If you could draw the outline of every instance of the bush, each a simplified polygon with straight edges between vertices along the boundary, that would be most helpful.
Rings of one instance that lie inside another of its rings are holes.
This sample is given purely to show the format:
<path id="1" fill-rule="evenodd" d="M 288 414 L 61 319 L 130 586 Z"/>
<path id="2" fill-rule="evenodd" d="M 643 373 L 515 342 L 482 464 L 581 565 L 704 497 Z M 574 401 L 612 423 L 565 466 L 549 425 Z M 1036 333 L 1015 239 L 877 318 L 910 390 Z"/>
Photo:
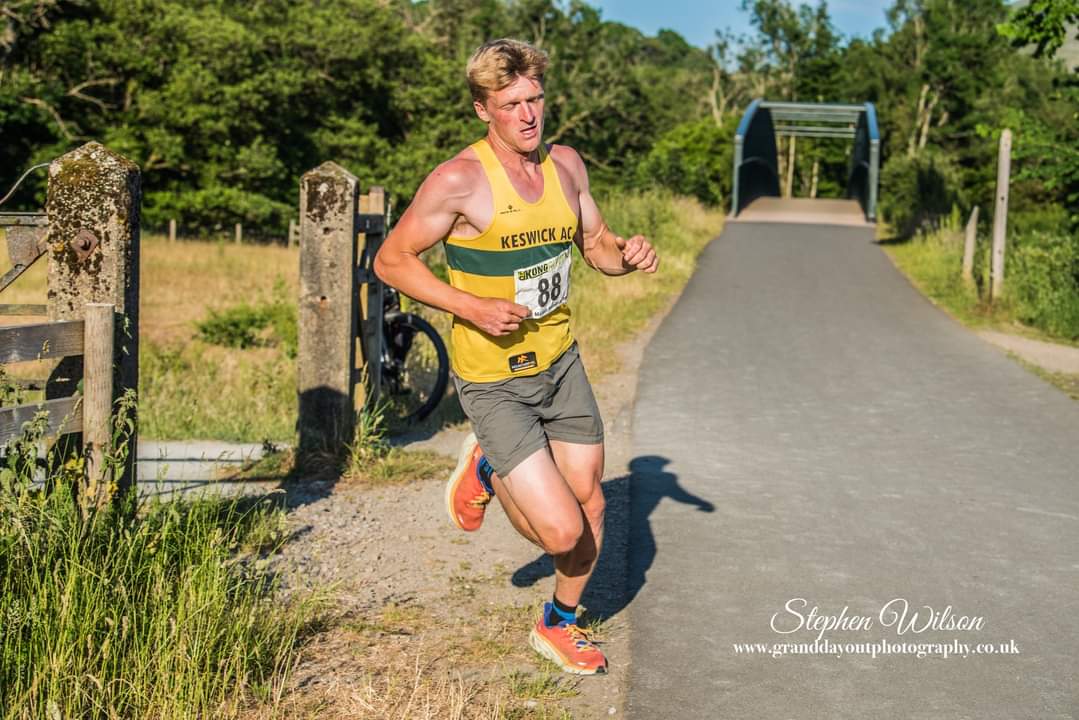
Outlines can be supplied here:
<path id="1" fill-rule="evenodd" d="M 208 319 L 196 323 L 199 337 L 206 342 L 226 347 L 245 348 L 264 346 L 281 346 L 289 358 L 295 358 L 297 354 L 298 336 L 297 308 L 294 304 L 283 299 L 288 290 L 280 279 L 275 285 L 273 299 L 254 306 L 244 303 L 220 311 L 210 310 Z"/>
<path id="2" fill-rule="evenodd" d="M 942 218 L 948 216 L 955 205 L 964 205 L 957 189 L 963 186 L 958 168 L 946 155 L 931 149 L 927 149 L 913 158 L 903 155 L 893 157 L 885 164 L 881 174 L 880 213 L 900 237 L 910 237 L 920 231 L 930 231 L 937 228 Z"/>
<path id="3" fill-rule="evenodd" d="M 1016 316 L 1020 321 L 1042 329 L 1051 334 L 1071 340 L 1079 340 L 1079 236 L 1034 232 L 1012 238 L 1005 266 L 1005 293 L 1013 304 Z"/>
<path id="4" fill-rule="evenodd" d="M 637 183 L 644 187 L 661 186 L 678 194 L 695 197 L 705 203 L 718 206 L 725 202 L 731 191 L 732 147 L 736 117 L 719 127 L 711 118 L 681 124 L 664 134 L 654 145 L 637 167 Z"/>

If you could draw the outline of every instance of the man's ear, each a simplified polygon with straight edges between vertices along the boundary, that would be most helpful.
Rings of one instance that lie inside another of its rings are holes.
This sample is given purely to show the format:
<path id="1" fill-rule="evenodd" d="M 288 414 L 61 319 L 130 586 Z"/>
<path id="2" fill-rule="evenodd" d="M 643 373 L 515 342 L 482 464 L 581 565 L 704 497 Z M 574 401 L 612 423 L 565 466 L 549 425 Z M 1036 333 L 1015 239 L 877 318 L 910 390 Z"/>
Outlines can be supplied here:
<path id="1" fill-rule="evenodd" d="M 488 123 L 492 120 L 485 106 L 485 103 L 481 103 L 480 101 L 474 100 L 473 104 L 476 114 L 483 122 Z"/>

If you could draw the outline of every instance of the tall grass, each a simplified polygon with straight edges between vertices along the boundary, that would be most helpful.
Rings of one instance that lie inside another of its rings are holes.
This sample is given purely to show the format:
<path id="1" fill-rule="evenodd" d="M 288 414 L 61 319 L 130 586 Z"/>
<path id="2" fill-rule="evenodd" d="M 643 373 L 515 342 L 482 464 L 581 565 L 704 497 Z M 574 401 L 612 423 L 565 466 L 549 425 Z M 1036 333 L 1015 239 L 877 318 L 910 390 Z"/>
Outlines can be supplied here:
<path id="1" fill-rule="evenodd" d="M 968 324 L 977 325 L 1021 324 L 1034 329 L 1049 338 L 1071 342 L 1079 341 L 1079 236 L 1059 230 L 1026 229 L 1009 235 L 1005 266 L 1004 292 L 1000 298 L 990 300 L 990 237 L 979 236 L 975 258 L 973 285 L 962 282 L 961 271 L 964 238 L 959 215 L 954 213 L 938 229 L 920 234 L 904 243 L 889 246 L 888 250 L 898 265 L 923 292 Z"/>
<path id="2" fill-rule="evenodd" d="M 158 439 L 210 438 L 231 441 L 291 441 L 294 435 L 297 413 L 297 387 L 296 362 L 279 348 L 258 348 L 242 349 L 217 346 L 194 338 L 186 342 L 162 344 L 144 340 L 140 349 L 140 385 L 145 398 L 140 414 L 143 437 Z"/>
<path id="3" fill-rule="evenodd" d="M 34 486 L 34 459 L 44 425 L 39 417 L 5 453 L 0 480 L 0 717 L 6 719 L 231 717 L 249 702 L 273 705 L 294 662 L 297 639 L 313 608 L 307 600 L 285 608 L 272 600 L 275 580 L 264 571 L 265 558 L 284 542 L 283 513 L 266 501 L 209 498 L 149 501 L 137 508 L 133 495 L 88 515 L 68 489 L 79 469 L 78 461 L 59 464 L 51 457 L 48 472 L 52 493 Z"/>

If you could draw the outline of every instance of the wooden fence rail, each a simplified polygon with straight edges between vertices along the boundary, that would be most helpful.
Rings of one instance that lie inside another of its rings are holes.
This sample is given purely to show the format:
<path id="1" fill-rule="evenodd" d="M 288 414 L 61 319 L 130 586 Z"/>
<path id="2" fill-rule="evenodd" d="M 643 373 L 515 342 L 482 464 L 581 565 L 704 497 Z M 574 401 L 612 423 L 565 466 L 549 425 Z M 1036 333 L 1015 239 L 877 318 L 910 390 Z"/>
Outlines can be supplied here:
<path id="1" fill-rule="evenodd" d="M 87 304 L 86 319 L 13 326 L 0 328 L 0 363 L 7 364 L 73 356 L 84 356 L 83 393 L 34 403 L 0 408 L 0 447 L 21 434 L 23 424 L 32 420 L 40 411 L 46 411 L 49 417 L 46 434 L 52 436 L 80 432 L 84 433 L 84 442 L 90 446 L 92 460 L 95 451 L 107 444 L 111 436 L 110 417 L 114 345 L 113 330 L 115 309 L 112 304 Z M 99 454 L 96 466 L 100 468 L 102 461 Z"/>

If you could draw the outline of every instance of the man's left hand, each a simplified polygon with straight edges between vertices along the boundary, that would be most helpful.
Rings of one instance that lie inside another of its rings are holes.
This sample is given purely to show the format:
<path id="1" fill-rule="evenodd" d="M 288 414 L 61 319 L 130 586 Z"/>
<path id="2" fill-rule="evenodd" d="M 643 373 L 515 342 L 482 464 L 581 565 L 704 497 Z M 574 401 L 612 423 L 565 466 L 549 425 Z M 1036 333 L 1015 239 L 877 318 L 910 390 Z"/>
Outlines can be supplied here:
<path id="1" fill-rule="evenodd" d="M 627 240 L 616 235 L 616 244 L 622 252 L 622 261 L 625 268 L 641 270 L 647 273 L 655 273 L 658 268 L 659 260 L 653 247 L 643 235 L 636 235 Z"/>

